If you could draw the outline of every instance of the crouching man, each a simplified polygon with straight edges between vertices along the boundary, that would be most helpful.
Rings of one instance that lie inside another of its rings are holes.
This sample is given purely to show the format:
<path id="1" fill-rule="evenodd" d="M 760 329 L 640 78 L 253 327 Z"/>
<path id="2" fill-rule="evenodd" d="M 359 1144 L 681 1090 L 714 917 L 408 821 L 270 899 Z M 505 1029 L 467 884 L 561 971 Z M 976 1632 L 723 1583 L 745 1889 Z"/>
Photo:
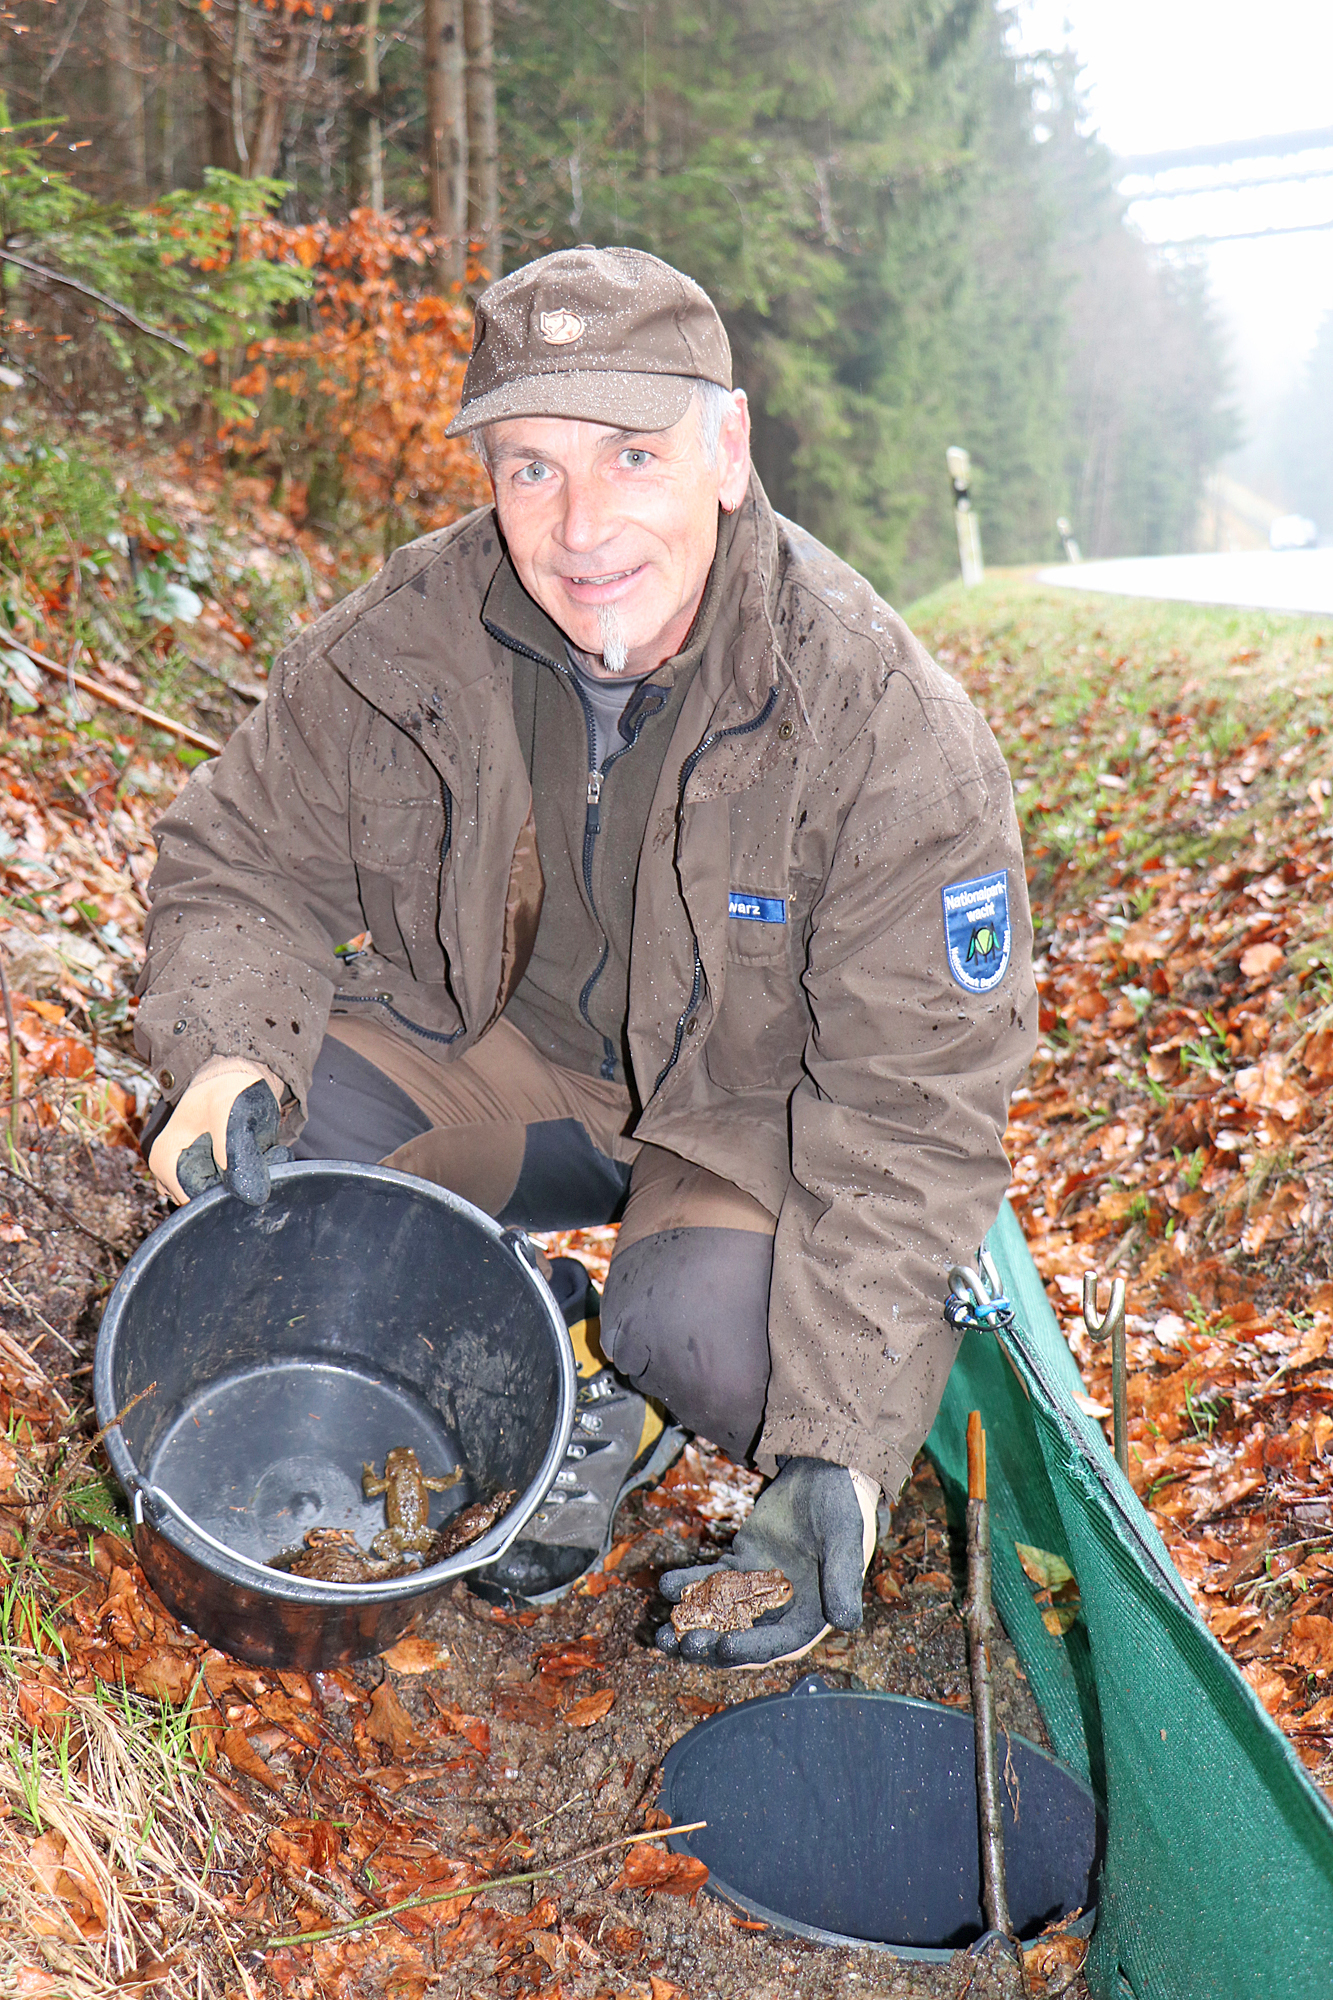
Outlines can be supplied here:
<path id="1" fill-rule="evenodd" d="M 267 1194 L 266 1150 L 284 1138 L 298 1157 L 380 1161 L 447 1186 L 502 1221 L 538 1229 L 621 1222 L 600 1318 L 604 1366 L 588 1363 L 572 1455 L 548 1505 L 490 1582 L 532 1600 L 564 1589 L 606 1548 L 619 1494 L 665 1464 L 687 1426 L 771 1476 L 724 1564 L 786 1573 L 792 1592 L 749 1631 L 661 1632 L 664 1649 L 735 1665 L 796 1655 L 829 1630 L 857 1627 L 879 1496 L 895 1497 L 933 1420 L 958 1341 L 941 1318 L 948 1266 L 973 1256 L 1004 1195 L 1006 1100 L 1032 1049 L 1036 1011 L 1023 866 L 1007 771 L 983 719 L 861 577 L 772 510 L 749 464 L 747 408 L 717 311 L 693 281 L 640 251 L 576 249 L 537 259 L 481 298 L 459 418 L 490 472 L 495 504 L 399 550 L 375 579 L 301 635 L 275 666 L 267 699 L 162 819 L 137 1038 L 165 1094 L 150 1167 L 175 1201 L 223 1173 L 250 1200 Z M 667 1575 L 670 1602 L 703 1572 Z"/>

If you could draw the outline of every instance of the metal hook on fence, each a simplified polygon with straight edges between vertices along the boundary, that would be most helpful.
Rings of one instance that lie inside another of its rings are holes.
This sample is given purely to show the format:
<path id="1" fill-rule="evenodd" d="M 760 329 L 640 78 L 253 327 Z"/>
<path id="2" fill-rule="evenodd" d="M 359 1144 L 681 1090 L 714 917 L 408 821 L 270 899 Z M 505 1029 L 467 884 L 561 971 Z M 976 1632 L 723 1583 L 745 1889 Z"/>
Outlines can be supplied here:
<path id="1" fill-rule="evenodd" d="M 1112 1372 L 1114 1451 L 1116 1460 L 1122 1472 L 1128 1476 L 1127 1443 L 1126 1335 L 1125 1319 L 1126 1289 L 1123 1279 L 1116 1277 L 1112 1280 L 1109 1303 L 1104 1317 L 1099 1315 L 1097 1307 L 1099 1281 L 1096 1273 L 1088 1271 L 1083 1278 L 1082 1311 L 1084 1324 L 1090 1339 L 1099 1344 L 1110 1341 L 1112 1353 Z"/>
<path id="2" fill-rule="evenodd" d="M 945 1307 L 945 1316 L 951 1325 L 961 1327 L 971 1322 L 989 1324 L 997 1318 L 1003 1318 L 1011 1312 L 1010 1302 L 1005 1294 L 998 1269 L 989 1251 L 983 1247 L 978 1256 L 978 1269 L 962 1265 L 952 1266 L 948 1274 L 949 1295 Z"/>

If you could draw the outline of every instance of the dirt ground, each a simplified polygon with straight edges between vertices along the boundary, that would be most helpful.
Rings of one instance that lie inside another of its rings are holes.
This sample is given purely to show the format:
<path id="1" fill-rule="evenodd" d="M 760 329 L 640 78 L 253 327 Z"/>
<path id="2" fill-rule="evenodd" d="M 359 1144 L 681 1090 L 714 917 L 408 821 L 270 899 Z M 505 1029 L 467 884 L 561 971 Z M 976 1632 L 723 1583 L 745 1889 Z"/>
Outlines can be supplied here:
<path id="1" fill-rule="evenodd" d="M 709 1505 L 735 1473 L 719 1455 L 691 1449 L 659 1487 L 629 1496 L 615 1525 L 621 1555 L 613 1572 L 542 1611 L 504 1612 L 457 1586 L 415 1639 L 388 1656 L 324 1675 L 258 1673 L 205 1648 L 164 1613 L 94 1495 L 83 1498 L 83 1541 L 94 1528 L 92 1570 L 74 1587 L 77 1624 L 91 1642 L 124 1633 L 120 1672 L 133 1686 L 154 1686 L 177 1657 L 185 1686 L 198 1669 L 210 1706 L 195 1706 L 226 1860 L 214 1873 L 241 1964 L 261 1988 L 294 1996 L 426 1992 L 457 2000 L 541 1993 L 570 2000 L 670 2000 L 673 1995 L 824 2000 L 846 1994 L 984 2000 L 1012 1989 L 1012 1973 L 961 1953 L 939 1966 L 820 1948 L 752 1927 L 688 1878 L 674 1880 L 663 1849 L 623 1848 L 532 1883 L 490 1892 L 413 1937 L 403 1921 L 313 1947 L 263 1948 L 267 1940 L 344 1921 L 404 1892 L 546 1866 L 650 1826 L 663 1756 L 687 1730 L 722 1706 L 787 1689 L 812 1669 L 834 1687 L 892 1691 L 959 1706 L 969 1702 L 965 1637 L 958 1610 L 961 1554 L 950 1542 L 942 1492 L 924 1461 L 883 1530 L 867 1584 L 864 1630 L 831 1638 L 803 1663 L 740 1676 L 669 1660 L 652 1647 L 652 1629 L 666 1614 L 655 1585 L 663 1569 L 725 1546 L 734 1524 Z M 100 1309 L 120 1267 L 161 1213 L 131 1154 L 59 1135 L 25 1165 L 44 1196 L 11 1177 L 5 1200 L 20 1239 L 3 1244 L 0 1320 L 69 1403 L 79 1425 Z M 996 1664 L 1000 1727 L 1043 1743 L 1040 1715 L 1007 1641 Z M 65 1580 L 79 1539 L 49 1528 L 55 1576 Z M 656 1889 L 624 1857 L 664 1854 Z M 1086 1991 L 1067 1971 L 1036 1991 Z"/>

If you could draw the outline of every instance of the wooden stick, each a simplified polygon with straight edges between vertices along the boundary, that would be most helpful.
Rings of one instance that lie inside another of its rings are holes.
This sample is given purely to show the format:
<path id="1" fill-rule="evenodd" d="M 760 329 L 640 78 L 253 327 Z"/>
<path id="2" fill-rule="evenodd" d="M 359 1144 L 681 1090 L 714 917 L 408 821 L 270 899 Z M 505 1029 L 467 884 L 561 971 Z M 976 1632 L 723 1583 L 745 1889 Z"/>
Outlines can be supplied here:
<path id="1" fill-rule="evenodd" d="M 401 1912 L 431 1906 L 480 1894 L 488 1889 L 524 1885 L 601 1857 L 619 1848 L 706 1828 L 705 1820 L 621 1837 L 553 1864 L 534 1870 L 481 1880 L 476 1883 L 430 1894 L 411 1895 L 399 1902 L 324 1929 L 286 1934 L 255 1941 L 250 1950 L 265 1951 L 296 1945 L 306 1945 L 358 1932 L 392 1919 Z"/>
<path id="2" fill-rule="evenodd" d="M 15 1022 L 3 953 L 0 951 L 0 998 L 3 1002 L 3 1012 L 7 1035 L 10 1070 L 8 1120 L 8 1142 L 11 1159 L 17 1160 L 20 1125 L 20 1094 L 19 1059 Z"/>
<path id="3" fill-rule="evenodd" d="M 968 1478 L 967 1530 L 968 1592 L 965 1608 L 973 1699 L 976 1771 L 984 1910 L 988 1927 L 1013 1937 L 1007 1894 L 1003 1826 L 999 1787 L 990 1647 L 994 1618 L 991 1594 L 991 1554 L 986 1472 L 986 1442 L 979 1412 L 970 1413 L 967 1428 Z"/>
<path id="4" fill-rule="evenodd" d="M 9 632 L 0 637 L 44 671 L 68 685 L 71 681 L 74 686 L 106 704 L 135 716 L 214 755 L 221 754 L 222 745 L 210 736 L 133 700 L 89 676 L 73 672 L 43 655 Z"/>

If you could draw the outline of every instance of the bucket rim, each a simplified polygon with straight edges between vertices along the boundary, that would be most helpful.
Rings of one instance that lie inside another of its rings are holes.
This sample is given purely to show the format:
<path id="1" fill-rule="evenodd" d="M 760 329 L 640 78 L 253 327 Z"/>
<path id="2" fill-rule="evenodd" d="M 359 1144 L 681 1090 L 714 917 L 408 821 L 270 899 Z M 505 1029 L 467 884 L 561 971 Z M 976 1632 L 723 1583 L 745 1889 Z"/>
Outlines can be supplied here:
<path id="1" fill-rule="evenodd" d="M 691 1726 L 671 1747 L 664 1758 L 658 1801 L 664 1811 L 672 1812 L 672 1789 L 687 1744 L 716 1726 L 727 1727 L 729 1718 L 747 1709 L 799 1700 L 875 1702 L 957 1717 L 972 1711 L 887 1690 L 832 1687 L 817 1674 L 808 1674 L 789 1689 L 731 1704 Z M 710 1866 L 706 1892 L 779 1933 L 831 1948 L 873 1952 L 906 1961 L 943 1964 L 972 1947 L 915 1946 L 836 1932 L 813 1926 L 762 1903 L 731 1885 Z M 1085 1797 L 1093 1808 L 1100 1841 L 1106 1817 L 1090 1785 L 1059 1758 L 1019 1732 L 1006 1732 L 1012 1740 L 1054 1767 Z M 1064 1927 L 1073 1935 L 1090 1937 L 1097 1917 L 1097 1899 Z M 665 1832 L 668 1849 L 702 1860 L 691 1844 L 692 1835 Z M 973 1942 L 983 1943 L 989 1932 Z"/>
<path id="2" fill-rule="evenodd" d="M 135 1533 L 147 1526 L 189 1560 L 230 1586 L 312 1609 L 391 1604 L 416 1597 L 493 1562 L 508 1550 L 546 1497 L 564 1457 L 572 1432 L 577 1396 L 577 1369 L 563 1316 L 536 1263 L 536 1250 L 523 1230 L 501 1224 L 461 1196 L 432 1182 L 381 1165 L 347 1161 L 290 1161 L 271 1168 L 273 1189 L 309 1180 L 360 1181 L 422 1197 L 472 1223 L 517 1261 L 547 1319 L 557 1366 L 558 1406 L 553 1432 L 536 1474 L 514 1506 L 475 1542 L 433 1566 L 396 1578 L 345 1584 L 295 1576 L 238 1554 L 207 1533 L 144 1475 L 125 1442 L 117 1416 L 112 1377 L 118 1332 L 129 1299 L 141 1275 L 212 1207 L 236 1197 L 220 1184 L 180 1207 L 154 1229 L 129 1259 L 110 1294 L 99 1325 L 94 1361 L 94 1399 L 97 1421 L 111 1466 L 129 1502 Z"/>

